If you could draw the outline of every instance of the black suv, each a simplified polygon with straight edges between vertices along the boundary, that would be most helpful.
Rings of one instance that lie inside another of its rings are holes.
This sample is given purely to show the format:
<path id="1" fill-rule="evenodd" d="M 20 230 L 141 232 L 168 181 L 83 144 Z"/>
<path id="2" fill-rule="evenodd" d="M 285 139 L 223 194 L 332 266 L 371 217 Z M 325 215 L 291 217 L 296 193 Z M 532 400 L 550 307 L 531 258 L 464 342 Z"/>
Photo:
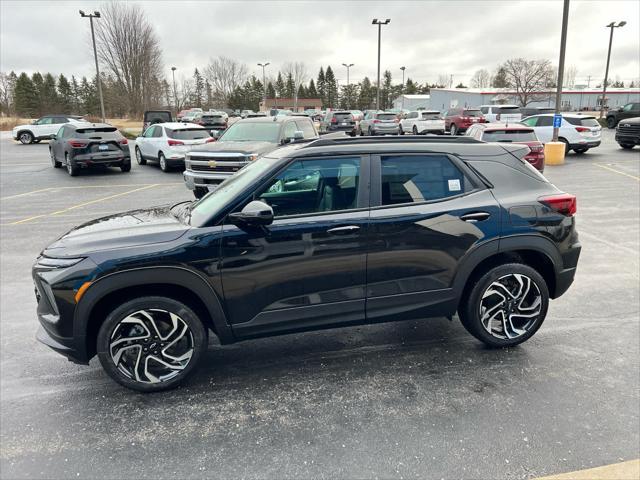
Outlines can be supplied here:
<path id="1" fill-rule="evenodd" d="M 581 248 L 575 228 L 576 198 L 559 190 L 522 159 L 530 151 L 524 145 L 483 143 L 467 137 L 405 137 L 324 139 L 282 147 L 251 163 L 201 200 L 105 217 L 77 227 L 46 248 L 34 264 L 33 271 L 40 324 L 38 339 L 75 362 L 86 363 L 96 354 L 109 375 L 122 385 L 145 392 L 173 387 L 192 372 L 205 353 L 210 331 L 224 344 L 271 335 L 349 325 L 458 315 L 468 332 L 491 347 L 515 346 L 531 337 L 544 321 L 550 299 L 564 294 L 573 280 Z"/>

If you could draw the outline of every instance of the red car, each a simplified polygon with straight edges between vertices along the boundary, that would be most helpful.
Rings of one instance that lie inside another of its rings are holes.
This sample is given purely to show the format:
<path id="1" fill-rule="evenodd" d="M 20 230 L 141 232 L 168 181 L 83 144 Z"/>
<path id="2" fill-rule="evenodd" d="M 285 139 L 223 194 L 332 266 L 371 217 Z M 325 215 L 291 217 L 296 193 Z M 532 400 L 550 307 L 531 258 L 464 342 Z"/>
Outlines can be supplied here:
<path id="1" fill-rule="evenodd" d="M 473 108 L 452 108 L 442 114 L 445 121 L 445 130 L 450 132 L 452 136 L 465 132 L 470 126 L 479 123 L 486 123 L 487 121 L 484 117 L 479 109 Z"/>
<path id="2" fill-rule="evenodd" d="M 514 124 L 508 125 L 501 123 L 484 123 L 473 125 L 467 129 L 466 135 L 485 142 L 499 142 L 524 144 L 528 146 L 530 151 L 524 158 L 535 168 L 542 173 L 545 165 L 544 146 L 538 139 L 533 128 L 519 124 Z"/>

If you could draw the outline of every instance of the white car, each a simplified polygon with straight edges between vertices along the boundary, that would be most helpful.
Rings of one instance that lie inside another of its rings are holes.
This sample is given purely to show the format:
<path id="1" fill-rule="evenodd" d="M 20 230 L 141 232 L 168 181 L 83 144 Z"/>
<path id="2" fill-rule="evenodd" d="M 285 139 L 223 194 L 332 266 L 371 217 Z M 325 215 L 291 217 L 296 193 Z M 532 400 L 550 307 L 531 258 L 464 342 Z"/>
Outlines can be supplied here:
<path id="1" fill-rule="evenodd" d="M 519 106 L 515 105 L 481 105 L 479 108 L 486 120 L 491 123 L 501 122 L 502 123 L 516 123 L 522 121 L 522 113 Z"/>
<path id="2" fill-rule="evenodd" d="M 61 126 L 67 123 L 85 123 L 86 121 L 82 117 L 66 115 L 46 115 L 35 121 L 31 124 L 15 126 L 12 130 L 12 138 L 24 144 L 37 143 L 42 140 L 49 140 L 51 136 L 57 133 Z"/>
<path id="3" fill-rule="evenodd" d="M 400 122 L 400 134 L 411 133 L 415 135 L 422 134 L 444 134 L 445 128 L 445 124 L 444 120 L 441 116 L 439 111 L 435 110 L 420 110 L 416 111 L 410 111 Z"/>
<path id="4" fill-rule="evenodd" d="M 172 123 L 158 123 L 151 126 L 136 140 L 135 152 L 136 160 L 139 165 L 144 165 L 149 161 L 158 162 L 162 171 L 167 172 L 173 167 L 184 166 L 185 154 L 194 146 L 204 144 L 215 140 L 204 127 L 196 124 L 171 122 Z"/>
<path id="5" fill-rule="evenodd" d="M 598 147 L 601 143 L 601 134 L 602 128 L 594 116 L 575 114 L 562 114 L 562 122 L 558 134 L 558 139 L 565 143 L 565 152 L 567 153 L 571 150 L 579 154 L 584 153 L 591 148 Z M 542 114 L 528 117 L 524 119 L 521 123 L 531 127 L 535 130 L 536 135 L 541 142 L 546 143 L 551 141 L 553 136 L 553 114 Z"/>

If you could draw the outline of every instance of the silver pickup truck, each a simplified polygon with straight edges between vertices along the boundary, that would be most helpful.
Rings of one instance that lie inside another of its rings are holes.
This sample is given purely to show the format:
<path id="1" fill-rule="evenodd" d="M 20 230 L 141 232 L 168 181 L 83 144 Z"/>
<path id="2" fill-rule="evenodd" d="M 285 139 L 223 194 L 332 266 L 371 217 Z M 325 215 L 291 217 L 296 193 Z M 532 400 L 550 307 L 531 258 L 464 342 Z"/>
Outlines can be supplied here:
<path id="1" fill-rule="evenodd" d="M 316 130 L 311 120 L 305 117 L 274 116 L 276 117 L 249 118 L 238 121 L 228 128 L 216 142 L 197 147 L 188 152 L 185 157 L 185 165 L 184 178 L 187 188 L 193 191 L 196 198 L 200 198 L 244 166 L 258 157 L 292 141 L 311 140 L 319 138 Z"/>

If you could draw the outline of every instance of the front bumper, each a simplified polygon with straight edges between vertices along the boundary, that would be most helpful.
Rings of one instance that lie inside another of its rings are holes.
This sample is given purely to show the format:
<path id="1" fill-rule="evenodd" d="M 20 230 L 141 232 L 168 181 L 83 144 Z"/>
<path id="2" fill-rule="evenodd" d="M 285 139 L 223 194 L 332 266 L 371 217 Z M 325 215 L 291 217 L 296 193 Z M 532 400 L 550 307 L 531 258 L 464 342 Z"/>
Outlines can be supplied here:
<path id="1" fill-rule="evenodd" d="M 85 356 L 73 346 L 66 345 L 60 342 L 65 340 L 62 340 L 56 338 L 41 325 L 36 333 L 36 339 L 41 343 L 47 346 L 56 352 L 66 357 L 70 361 L 77 364 L 87 365 L 89 364 L 89 360 L 83 357 Z"/>
<path id="2" fill-rule="evenodd" d="M 194 172 L 190 170 L 185 170 L 183 173 L 183 177 L 187 188 L 194 191 L 196 187 L 212 190 L 219 184 L 228 178 L 229 178 L 236 172 Z"/>
<path id="3" fill-rule="evenodd" d="M 620 144 L 631 145 L 639 145 L 640 143 L 640 135 L 626 134 L 622 134 L 618 132 L 616 132 L 615 139 L 616 142 Z"/>

